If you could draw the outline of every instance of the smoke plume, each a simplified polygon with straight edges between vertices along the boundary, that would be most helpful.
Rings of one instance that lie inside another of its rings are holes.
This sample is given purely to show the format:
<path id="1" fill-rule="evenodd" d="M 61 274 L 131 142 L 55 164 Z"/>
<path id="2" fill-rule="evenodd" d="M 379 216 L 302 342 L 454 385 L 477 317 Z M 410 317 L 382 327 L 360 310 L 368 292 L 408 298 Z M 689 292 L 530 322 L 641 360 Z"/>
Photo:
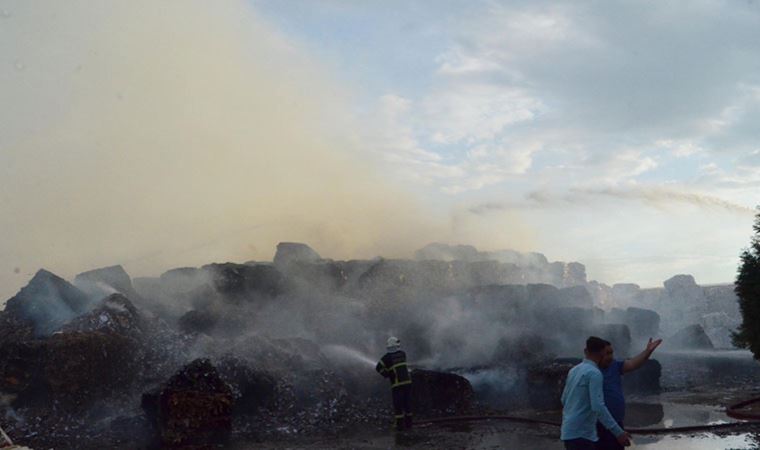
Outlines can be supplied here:
<path id="1" fill-rule="evenodd" d="M 437 232 L 409 194 L 383 180 L 381 167 L 367 154 L 353 132 L 358 125 L 349 118 L 348 97 L 324 68 L 272 29 L 242 0 L 223 2 L 180 1 L 76 2 L 5 2 L 0 20 L 0 202 L 4 214 L 0 214 L 0 298 L 8 298 L 41 266 L 65 276 L 95 267 L 121 262 L 132 275 L 154 274 L 173 266 L 202 264 L 215 260 L 271 259 L 276 242 L 286 240 L 306 241 L 333 257 L 345 257 L 401 254 Z"/>

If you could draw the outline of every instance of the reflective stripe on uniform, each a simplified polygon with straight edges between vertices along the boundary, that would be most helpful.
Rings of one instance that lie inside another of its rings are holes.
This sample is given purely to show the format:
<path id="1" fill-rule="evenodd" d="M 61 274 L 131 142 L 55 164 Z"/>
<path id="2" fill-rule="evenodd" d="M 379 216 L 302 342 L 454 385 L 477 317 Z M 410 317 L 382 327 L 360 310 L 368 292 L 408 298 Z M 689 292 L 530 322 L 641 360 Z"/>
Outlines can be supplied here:
<path id="1" fill-rule="evenodd" d="M 396 381 L 397 382 L 392 383 L 392 387 L 403 386 L 401 385 L 411 384 L 411 379 L 409 379 L 402 381 L 398 381 L 398 374 L 396 371 L 397 368 L 402 367 L 402 366 L 406 368 L 407 364 L 406 362 L 402 362 L 394 365 L 388 370 L 393 371 Z"/>

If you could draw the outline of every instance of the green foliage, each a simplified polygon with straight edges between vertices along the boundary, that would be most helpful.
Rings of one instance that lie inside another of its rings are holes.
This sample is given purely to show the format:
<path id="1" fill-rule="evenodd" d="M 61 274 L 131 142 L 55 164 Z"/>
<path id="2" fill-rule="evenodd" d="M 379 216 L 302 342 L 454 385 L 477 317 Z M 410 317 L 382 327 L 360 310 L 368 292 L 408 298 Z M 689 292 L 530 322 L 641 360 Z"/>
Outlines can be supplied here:
<path id="1" fill-rule="evenodd" d="M 753 227 L 754 233 L 749 247 L 744 250 L 741 255 L 741 262 L 735 284 L 735 293 L 737 294 L 743 321 L 738 330 L 733 336 L 734 345 L 743 348 L 749 348 L 756 359 L 760 359 L 760 207 L 758 207 Z"/>

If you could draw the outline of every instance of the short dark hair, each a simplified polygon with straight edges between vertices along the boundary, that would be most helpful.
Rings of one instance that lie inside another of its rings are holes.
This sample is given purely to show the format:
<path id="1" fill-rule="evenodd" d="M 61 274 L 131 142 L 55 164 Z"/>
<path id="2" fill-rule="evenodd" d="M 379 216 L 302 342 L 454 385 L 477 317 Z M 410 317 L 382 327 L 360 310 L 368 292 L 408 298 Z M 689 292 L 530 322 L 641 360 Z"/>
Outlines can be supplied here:
<path id="1" fill-rule="evenodd" d="M 586 351 L 593 353 L 598 353 L 611 344 L 610 342 L 595 336 L 590 336 L 586 341 Z"/>

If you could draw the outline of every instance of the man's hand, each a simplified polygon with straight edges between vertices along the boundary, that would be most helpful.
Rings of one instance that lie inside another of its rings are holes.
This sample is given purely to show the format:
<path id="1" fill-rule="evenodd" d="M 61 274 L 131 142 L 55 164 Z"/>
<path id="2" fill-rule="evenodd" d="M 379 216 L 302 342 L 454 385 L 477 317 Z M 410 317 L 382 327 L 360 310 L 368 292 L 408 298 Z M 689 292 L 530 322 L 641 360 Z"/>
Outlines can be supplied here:
<path id="1" fill-rule="evenodd" d="M 631 445 L 631 437 L 629 433 L 628 432 L 624 432 L 617 436 L 617 440 L 619 444 L 625 447 L 627 447 Z"/>
<path id="2" fill-rule="evenodd" d="M 658 346 L 662 343 L 662 339 L 653 340 L 650 337 L 645 349 L 639 354 L 632 358 L 625 360 L 622 369 L 622 373 L 627 373 L 637 369 L 641 367 L 651 355 Z"/>
<path id="3" fill-rule="evenodd" d="M 646 348 L 646 351 L 651 354 L 662 342 L 662 339 L 658 339 L 653 341 L 652 338 L 649 338 Z"/>

